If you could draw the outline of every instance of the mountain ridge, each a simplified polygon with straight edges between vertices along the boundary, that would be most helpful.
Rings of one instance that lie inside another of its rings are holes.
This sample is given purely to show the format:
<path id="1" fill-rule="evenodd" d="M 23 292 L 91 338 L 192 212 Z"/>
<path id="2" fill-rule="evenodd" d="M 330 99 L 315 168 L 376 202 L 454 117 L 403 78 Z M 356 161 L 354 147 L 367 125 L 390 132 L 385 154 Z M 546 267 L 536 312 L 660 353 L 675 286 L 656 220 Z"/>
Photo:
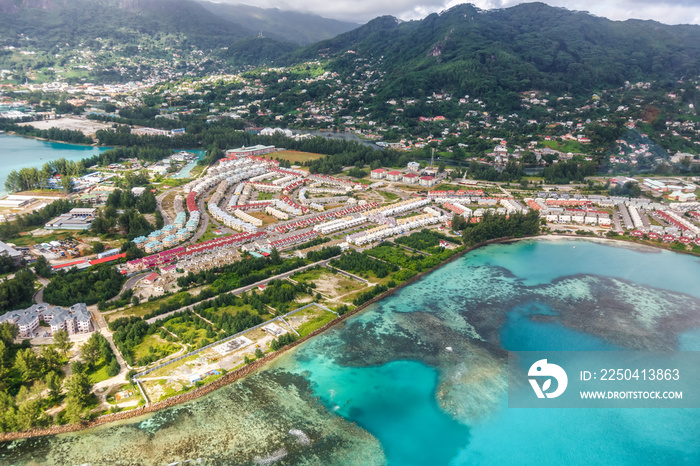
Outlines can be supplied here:
<path id="1" fill-rule="evenodd" d="M 285 63 L 324 57 L 331 59 L 333 71 L 349 72 L 358 59 L 367 60 L 384 73 L 386 84 L 380 97 L 420 97 L 443 91 L 481 96 L 510 94 L 504 103 L 517 109 L 519 100 L 517 93 L 535 89 L 563 92 L 585 92 L 621 86 L 626 81 L 681 79 L 685 76 L 700 74 L 700 26 L 686 25 L 672 26 L 650 21 L 629 20 L 618 22 L 539 3 L 530 3 L 497 10 L 481 10 L 470 4 L 458 5 L 439 14 L 434 13 L 421 20 L 402 22 L 390 16 L 379 17 L 354 30 L 299 50 L 284 58 Z"/>

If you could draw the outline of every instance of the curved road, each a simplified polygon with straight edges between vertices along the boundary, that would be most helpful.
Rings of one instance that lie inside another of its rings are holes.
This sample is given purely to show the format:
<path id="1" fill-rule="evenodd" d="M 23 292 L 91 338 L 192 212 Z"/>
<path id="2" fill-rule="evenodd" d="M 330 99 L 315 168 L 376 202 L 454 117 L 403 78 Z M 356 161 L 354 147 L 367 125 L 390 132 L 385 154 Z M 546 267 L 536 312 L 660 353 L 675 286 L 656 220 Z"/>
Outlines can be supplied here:
<path id="1" fill-rule="evenodd" d="M 121 290 L 116 296 L 106 301 L 109 303 L 116 300 L 120 298 L 127 290 L 131 289 L 135 286 L 138 281 L 150 272 L 145 272 L 139 273 L 131 277 L 126 281 Z"/>
<path id="2" fill-rule="evenodd" d="M 37 304 L 41 304 L 45 302 L 43 300 L 43 296 L 44 288 L 51 282 L 47 279 L 40 277 L 37 276 L 38 281 L 43 285 L 34 295 L 33 299 Z"/>

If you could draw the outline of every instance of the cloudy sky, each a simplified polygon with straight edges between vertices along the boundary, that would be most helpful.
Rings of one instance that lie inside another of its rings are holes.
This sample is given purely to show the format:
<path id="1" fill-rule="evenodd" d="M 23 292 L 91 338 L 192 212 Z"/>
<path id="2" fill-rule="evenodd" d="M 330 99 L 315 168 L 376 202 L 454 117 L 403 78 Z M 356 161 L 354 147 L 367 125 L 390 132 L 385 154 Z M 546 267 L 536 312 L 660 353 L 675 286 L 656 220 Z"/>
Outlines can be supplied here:
<path id="1" fill-rule="evenodd" d="M 326 17 L 357 22 L 365 22 L 379 15 L 392 15 L 406 20 L 419 19 L 433 12 L 438 12 L 466 1 L 456 0 L 209 0 L 213 1 L 226 1 L 230 3 L 242 3 L 264 7 L 275 7 L 285 10 L 303 11 L 318 14 Z M 540 0 L 545 3 L 574 10 L 587 11 L 595 15 L 617 20 L 623 20 L 631 18 L 656 20 L 668 24 L 700 24 L 700 0 Z M 523 0 L 469 0 L 478 7 L 485 9 L 502 8 L 524 3 Z"/>

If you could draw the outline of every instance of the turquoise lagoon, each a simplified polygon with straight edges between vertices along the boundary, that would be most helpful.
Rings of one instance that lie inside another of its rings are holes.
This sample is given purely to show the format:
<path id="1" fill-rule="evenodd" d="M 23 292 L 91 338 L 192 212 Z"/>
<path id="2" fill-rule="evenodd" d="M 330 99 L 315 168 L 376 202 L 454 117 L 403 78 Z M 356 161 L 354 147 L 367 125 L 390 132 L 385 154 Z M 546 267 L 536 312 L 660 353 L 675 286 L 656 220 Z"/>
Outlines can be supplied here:
<path id="1" fill-rule="evenodd" d="M 1 163 L 0 170 L 0 194 L 5 194 L 5 181 L 12 170 L 18 170 L 25 167 L 33 167 L 40 168 L 47 162 L 54 159 L 63 158 L 76 162 L 96 155 L 110 148 L 98 147 L 46 141 L 13 135 L 0 134 L 0 159 Z"/>
<path id="2" fill-rule="evenodd" d="M 546 239 L 494 245 L 471 252 L 275 360 L 268 368 L 201 399 L 150 415 L 78 433 L 0 444 L 0 464 L 162 464 L 196 458 L 207 464 L 389 464 L 393 465 L 542 464 L 700 464 L 700 409 L 511 409 L 507 408 L 505 365 L 507 350 L 700 350 L 700 260 L 696 257 L 614 243 Z"/>

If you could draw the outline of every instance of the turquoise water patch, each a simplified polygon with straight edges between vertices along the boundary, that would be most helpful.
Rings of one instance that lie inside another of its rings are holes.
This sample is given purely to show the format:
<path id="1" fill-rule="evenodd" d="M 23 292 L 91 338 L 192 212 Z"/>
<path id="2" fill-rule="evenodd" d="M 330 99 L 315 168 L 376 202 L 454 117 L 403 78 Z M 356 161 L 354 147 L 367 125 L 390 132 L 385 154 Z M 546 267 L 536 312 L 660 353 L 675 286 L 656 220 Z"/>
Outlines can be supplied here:
<path id="1" fill-rule="evenodd" d="M 298 370 L 307 371 L 313 383 L 314 394 L 320 397 L 328 408 L 372 433 L 381 443 L 389 464 L 394 465 L 421 464 L 446 464 L 468 445 L 470 428 L 454 420 L 441 410 L 436 401 L 436 389 L 438 381 L 438 372 L 433 368 L 415 361 L 395 361 L 382 366 L 355 368 L 347 368 L 314 360 L 300 364 Z"/>
<path id="2" fill-rule="evenodd" d="M 678 351 L 700 351 L 700 328 L 695 328 L 683 333 L 679 336 L 679 344 Z"/>
<path id="3" fill-rule="evenodd" d="M 621 242 L 605 243 L 574 239 L 548 239 L 546 240 L 527 240 L 509 244 L 495 245 L 479 249 L 468 255 L 469 262 L 502 267 L 508 270 L 523 281 L 527 285 L 536 285 L 549 283 L 558 278 L 578 274 L 591 274 L 619 278 L 646 285 L 689 294 L 700 298 L 700 258 Z"/>
<path id="4" fill-rule="evenodd" d="M 55 159 L 63 158 L 76 162 L 99 154 L 112 148 L 80 145 L 45 141 L 12 135 L 0 134 L 0 190 L 0 194 L 5 194 L 5 182 L 9 173 L 13 170 L 18 170 L 25 167 L 32 167 L 41 168 L 45 163 Z"/>
<path id="5" fill-rule="evenodd" d="M 532 319 L 538 316 L 550 316 L 558 314 L 554 310 L 545 305 L 538 303 L 527 303 L 514 309 L 508 313 L 507 319 L 500 333 L 500 339 L 503 349 L 510 351 L 614 351 L 623 349 L 604 340 L 604 339 L 568 328 L 557 322 L 537 322 Z"/>
<path id="6" fill-rule="evenodd" d="M 461 452 L 458 458 L 452 461 L 451 465 L 558 465 L 581 464 L 612 465 L 700 465 L 700 449 L 698 437 L 700 420 L 697 409 L 508 409 L 504 404 L 499 412 L 492 420 L 473 427 L 469 447 Z"/>

